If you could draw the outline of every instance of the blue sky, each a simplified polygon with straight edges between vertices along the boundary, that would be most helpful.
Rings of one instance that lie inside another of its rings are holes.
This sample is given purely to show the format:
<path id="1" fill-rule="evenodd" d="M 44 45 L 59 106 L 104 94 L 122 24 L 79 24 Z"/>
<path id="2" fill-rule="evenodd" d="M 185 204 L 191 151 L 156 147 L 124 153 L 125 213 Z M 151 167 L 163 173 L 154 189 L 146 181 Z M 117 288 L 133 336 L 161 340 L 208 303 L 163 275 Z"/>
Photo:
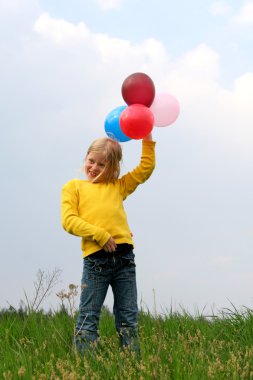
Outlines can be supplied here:
<path id="1" fill-rule="evenodd" d="M 191 312 L 204 310 L 205 314 L 233 305 L 252 307 L 253 260 L 252 179 L 253 157 L 253 70 L 253 1 L 178 1 L 174 4 L 164 0 L 145 1 L 139 0 L 78 1 L 0 0 L 0 49 L 1 165 L 2 182 L 1 191 L 1 246 L 0 307 L 17 306 L 25 291 L 32 297 L 34 280 L 38 269 L 51 271 L 58 266 L 62 271 L 61 282 L 54 292 L 68 287 L 69 283 L 80 283 L 82 264 L 79 238 L 68 235 L 62 230 L 60 222 L 60 196 L 62 184 L 74 177 L 82 177 L 80 169 L 87 148 L 92 140 L 104 135 L 104 121 L 107 114 L 116 107 L 124 104 L 121 94 L 122 81 L 130 74 L 139 71 L 146 72 L 153 80 L 157 92 L 170 92 L 180 101 L 181 109 L 179 117 L 173 125 L 164 128 L 154 127 L 153 135 L 157 143 L 157 167 L 151 179 L 126 201 L 129 223 L 134 233 L 139 295 L 139 303 L 154 311 L 153 288 L 158 311 L 185 308 Z M 124 159 L 122 173 L 137 165 L 141 142 L 132 140 L 123 144 Z M 46 306 L 58 307 L 58 299 L 53 293 Z M 113 298 L 109 292 L 106 302 L 110 307 Z"/>

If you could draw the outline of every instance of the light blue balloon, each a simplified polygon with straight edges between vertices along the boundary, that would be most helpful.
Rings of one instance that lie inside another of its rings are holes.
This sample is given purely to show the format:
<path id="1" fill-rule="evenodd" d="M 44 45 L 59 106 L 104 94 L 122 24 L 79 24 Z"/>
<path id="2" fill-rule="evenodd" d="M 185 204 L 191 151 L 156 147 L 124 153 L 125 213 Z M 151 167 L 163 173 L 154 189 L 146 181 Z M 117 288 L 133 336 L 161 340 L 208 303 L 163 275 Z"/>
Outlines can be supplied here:
<path id="1" fill-rule="evenodd" d="M 120 106 L 112 110 L 106 117 L 104 125 L 105 131 L 108 136 L 109 137 L 120 142 L 125 142 L 131 140 L 131 138 L 130 138 L 123 133 L 120 127 L 120 116 L 121 114 L 127 106 L 125 104 L 124 106 Z"/>

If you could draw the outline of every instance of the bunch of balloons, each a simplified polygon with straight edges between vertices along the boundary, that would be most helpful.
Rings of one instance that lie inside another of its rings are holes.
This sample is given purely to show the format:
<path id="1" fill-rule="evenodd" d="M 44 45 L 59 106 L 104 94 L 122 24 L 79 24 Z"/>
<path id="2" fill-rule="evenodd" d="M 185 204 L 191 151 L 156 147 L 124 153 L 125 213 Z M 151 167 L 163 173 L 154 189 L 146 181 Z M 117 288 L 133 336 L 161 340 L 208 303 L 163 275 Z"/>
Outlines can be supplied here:
<path id="1" fill-rule="evenodd" d="M 168 126 L 175 122 L 180 112 L 180 107 L 179 103 L 175 97 L 168 93 L 155 93 L 155 87 L 151 78 L 144 73 L 139 72 L 129 75 L 124 81 L 121 88 L 122 97 L 126 103 L 126 105 L 119 106 L 111 111 L 106 117 L 104 126 L 106 134 L 110 137 L 115 139 L 120 142 L 125 142 L 134 139 L 141 139 L 148 135 L 153 129 L 154 126 L 159 127 L 163 127 Z"/>

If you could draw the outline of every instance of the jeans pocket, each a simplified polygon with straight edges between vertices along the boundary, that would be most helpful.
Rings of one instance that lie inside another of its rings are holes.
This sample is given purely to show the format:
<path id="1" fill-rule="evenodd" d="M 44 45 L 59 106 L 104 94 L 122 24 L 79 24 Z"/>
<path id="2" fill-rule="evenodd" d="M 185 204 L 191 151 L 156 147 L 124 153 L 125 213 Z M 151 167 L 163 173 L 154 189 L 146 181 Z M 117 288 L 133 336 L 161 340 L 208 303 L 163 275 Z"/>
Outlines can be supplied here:
<path id="1" fill-rule="evenodd" d="M 124 265 L 128 266 L 132 266 L 134 267 L 136 266 L 135 261 L 135 256 L 133 252 L 131 251 L 124 253 L 121 255 L 121 260 L 123 264 Z"/>
<path id="2" fill-rule="evenodd" d="M 88 269 L 93 270 L 97 272 L 100 272 L 106 267 L 108 260 L 107 258 L 92 258 L 92 254 L 91 257 L 89 255 L 85 260 L 86 264 L 88 268 Z"/>

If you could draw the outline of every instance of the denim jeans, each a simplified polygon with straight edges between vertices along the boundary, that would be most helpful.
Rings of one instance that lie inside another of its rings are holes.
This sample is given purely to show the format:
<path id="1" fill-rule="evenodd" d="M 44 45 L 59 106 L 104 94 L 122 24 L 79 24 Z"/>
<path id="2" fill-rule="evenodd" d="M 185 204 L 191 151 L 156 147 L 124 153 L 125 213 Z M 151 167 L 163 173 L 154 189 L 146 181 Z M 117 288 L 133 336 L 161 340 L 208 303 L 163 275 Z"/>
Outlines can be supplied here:
<path id="1" fill-rule="evenodd" d="M 135 256 L 131 249 L 121 249 L 119 248 L 117 252 L 108 254 L 104 251 L 100 251 L 98 255 L 94 254 L 89 256 L 83 260 L 83 265 L 82 288 L 80 300 L 79 313 L 76 325 L 75 343 L 78 351 L 82 353 L 91 348 L 92 344 L 97 342 L 99 337 L 98 328 L 101 310 L 103 304 L 108 290 L 109 285 L 112 287 L 114 302 L 113 310 L 115 318 L 115 324 L 120 340 L 121 346 L 128 347 L 137 353 L 139 352 L 137 329 L 138 327 L 137 317 L 138 313 L 135 263 L 134 258 Z"/>

